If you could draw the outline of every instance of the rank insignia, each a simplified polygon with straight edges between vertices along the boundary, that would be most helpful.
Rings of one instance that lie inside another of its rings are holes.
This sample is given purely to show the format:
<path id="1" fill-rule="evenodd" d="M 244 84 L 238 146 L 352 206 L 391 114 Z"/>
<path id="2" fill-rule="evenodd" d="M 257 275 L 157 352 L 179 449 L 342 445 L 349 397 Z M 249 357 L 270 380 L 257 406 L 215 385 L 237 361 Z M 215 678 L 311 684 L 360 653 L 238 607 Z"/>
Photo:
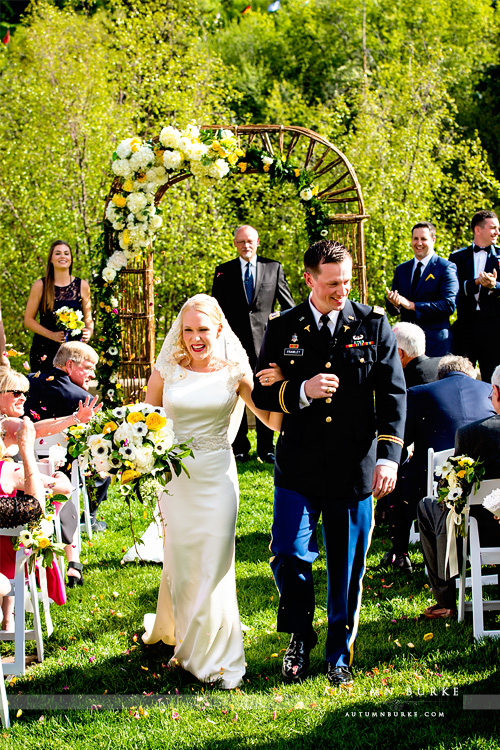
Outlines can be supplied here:
<path id="1" fill-rule="evenodd" d="M 349 320 L 355 320 L 354 316 L 350 315 L 348 317 Z"/>
<path id="2" fill-rule="evenodd" d="M 353 341 L 362 341 L 364 339 L 364 335 L 363 334 L 359 334 L 361 335 L 353 336 Z"/>
<path id="3" fill-rule="evenodd" d="M 429 280 L 430 279 L 434 279 L 435 281 L 435 278 L 433 274 L 431 273 L 426 277 L 425 281 Z"/>
<path id="4" fill-rule="evenodd" d="M 382 316 L 385 315 L 385 311 L 382 307 L 378 306 L 373 306 L 373 312 L 374 314 Z"/>
<path id="5" fill-rule="evenodd" d="M 306 331 L 310 332 L 310 324 L 309 324 L 303 328 L 305 329 L 303 330 L 308 330 Z"/>
<path id="6" fill-rule="evenodd" d="M 348 325 L 343 325 L 344 332 L 345 332 L 350 329 L 350 326 Z"/>
<path id="7" fill-rule="evenodd" d="M 269 315 L 269 320 L 271 320 L 280 316 L 280 311 L 275 311 Z"/>

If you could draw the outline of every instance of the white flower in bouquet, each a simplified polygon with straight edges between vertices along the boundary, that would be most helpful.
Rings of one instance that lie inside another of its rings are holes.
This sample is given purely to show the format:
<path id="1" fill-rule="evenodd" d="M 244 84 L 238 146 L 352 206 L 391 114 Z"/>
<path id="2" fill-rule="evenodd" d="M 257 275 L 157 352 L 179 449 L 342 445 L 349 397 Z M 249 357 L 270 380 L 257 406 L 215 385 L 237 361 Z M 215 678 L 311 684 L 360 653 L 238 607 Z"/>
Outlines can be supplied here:
<path id="1" fill-rule="evenodd" d="M 126 415 L 126 408 L 124 407 L 117 407 L 112 410 L 112 415 L 117 419 L 124 419 Z"/>
<path id="2" fill-rule="evenodd" d="M 236 142 L 236 140 L 233 131 L 227 129 L 223 129 L 220 136 L 221 140 L 230 140 Z"/>
<path id="3" fill-rule="evenodd" d="M 227 162 L 223 159 L 218 159 L 210 165 L 208 169 L 208 176 L 209 176 L 215 179 L 222 179 L 229 171 L 229 166 Z"/>
<path id="4" fill-rule="evenodd" d="M 142 193 L 130 193 L 127 197 L 127 206 L 132 213 L 132 214 L 136 215 L 144 209 L 148 203 L 148 197 Z"/>
<path id="5" fill-rule="evenodd" d="M 132 174 L 132 170 L 130 162 L 128 159 L 119 159 L 112 162 L 112 170 L 117 176 L 127 178 Z"/>
<path id="6" fill-rule="evenodd" d="M 22 544 L 26 547 L 30 546 L 33 542 L 33 538 L 31 533 L 30 531 L 25 529 L 21 532 L 20 536 L 20 540 Z"/>
<path id="7" fill-rule="evenodd" d="M 175 150 L 165 150 L 163 157 L 163 162 L 165 169 L 172 170 L 176 170 L 180 168 L 182 164 L 183 160 L 182 155 L 179 151 Z"/>
<path id="8" fill-rule="evenodd" d="M 116 152 L 117 156 L 121 159 L 125 159 L 129 157 L 132 152 L 131 147 L 132 138 L 128 138 L 122 141 L 121 141 L 117 148 L 116 147 Z"/>
<path id="9" fill-rule="evenodd" d="M 117 428 L 117 429 L 114 433 L 113 438 L 115 445 L 119 445 L 127 440 L 132 441 L 135 436 L 132 425 L 125 421 Z"/>
<path id="10" fill-rule="evenodd" d="M 191 123 L 186 126 L 186 128 L 184 132 L 189 138 L 194 139 L 198 139 L 200 135 L 200 131 L 198 126 L 194 123 Z"/>
<path id="11" fill-rule="evenodd" d="M 54 528 L 53 523 L 46 518 L 42 518 L 39 522 L 39 528 L 42 535 L 46 537 L 50 537 L 54 532 Z"/>
<path id="12" fill-rule="evenodd" d="M 107 398 L 114 401 L 115 393 L 114 389 L 108 389 L 106 393 Z"/>
<path id="13" fill-rule="evenodd" d="M 114 297 L 111 297 L 110 300 L 110 304 L 113 308 L 117 308 L 119 304 L 119 302 L 118 298 Z"/>
<path id="14" fill-rule="evenodd" d="M 145 423 L 143 422 L 138 422 L 132 425 L 135 437 L 145 437 L 148 433 L 148 429 Z"/>
<path id="15" fill-rule="evenodd" d="M 114 356 L 118 355 L 118 349 L 116 346 L 112 346 L 108 348 L 107 353 L 108 353 L 112 356 Z"/>
<path id="16" fill-rule="evenodd" d="M 300 191 L 300 198 L 305 201 L 309 201 L 313 197 L 313 193 L 311 189 L 309 188 L 305 188 Z"/>
<path id="17" fill-rule="evenodd" d="M 461 497 L 463 493 L 461 488 L 457 486 L 449 491 L 448 496 L 448 500 L 452 501 L 456 500 Z"/>
<path id="18" fill-rule="evenodd" d="M 127 259 L 125 255 L 122 251 L 115 251 L 109 258 L 107 262 L 107 267 L 111 268 L 116 271 L 119 270 L 127 265 Z"/>
<path id="19" fill-rule="evenodd" d="M 202 157 L 207 154 L 208 148 L 206 145 L 198 141 L 191 141 L 188 139 L 184 138 L 182 144 L 185 155 L 188 160 L 193 161 L 200 161 Z"/>
<path id="20" fill-rule="evenodd" d="M 111 268 L 107 266 L 107 267 L 103 269 L 102 275 L 103 279 L 108 283 L 112 283 L 115 280 L 116 276 L 116 271 Z"/>
<path id="21" fill-rule="evenodd" d="M 87 440 L 87 443 L 91 452 L 92 456 L 106 456 L 109 452 L 109 441 L 102 437 L 102 433 L 98 435 L 90 435 Z"/>
<path id="22" fill-rule="evenodd" d="M 55 469 L 57 469 L 64 465 L 66 461 L 67 452 L 65 447 L 59 444 L 56 444 L 49 447 L 49 451 L 48 453 L 49 457 L 53 462 Z"/>
<path id="23" fill-rule="evenodd" d="M 145 445 L 137 449 L 135 459 L 134 461 L 136 469 L 142 473 L 150 472 L 154 467 L 154 463 L 155 461 L 153 453 L 153 446 Z"/>
<path id="24" fill-rule="evenodd" d="M 155 159 L 155 155 L 153 150 L 147 146 L 142 146 L 134 153 L 133 153 L 129 160 L 130 168 L 135 172 L 146 169 L 154 164 Z"/>
<path id="25" fill-rule="evenodd" d="M 155 166 L 146 171 L 146 179 L 148 182 L 161 184 L 161 183 L 166 176 L 166 171 L 164 167 L 160 165 L 161 166 Z"/>
<path id="26" fill-rule="evenodd" d="M 109 382 L 114 384 L 117 382 L 118 378 L 118 376 L 116 372 L 115 372 L 111 374 L 109 378 Z"/>
<path id="27" fill-rule="evenodd" d="M 151 229 L 155 230 L 159 229 L 162 225 L 163 221 L 162 217 L 158 215 L 154 215 L 151 219 L 149 224 Z"/>
<path id="28" fill-rule="evenodd" d="M 111 464 L 109 460 L 105 458 L 104 459 L 98 458 L 93 458 L 93 464 L 97 472 L 101 472 L 107 474 L 111 471 Z"/>
<path id="29" fill-rule="evenodd" d="M 135 459 L 136 455 L 136 447 L 132 441 L 128 441 L 126 444 L 119 448 L 119 452 L 122 457 L 126 460 L 131 461 Z"/>
<path id="30" fill-rule="evenodd" d="M 182 136 L 181 133 L 178 129 L 171 126 L 165 126 L 161 131 L 159 137 L 160 143 L 166 148 L 170 148 L 175 149 L 179 148 L 180 141 Z"/>

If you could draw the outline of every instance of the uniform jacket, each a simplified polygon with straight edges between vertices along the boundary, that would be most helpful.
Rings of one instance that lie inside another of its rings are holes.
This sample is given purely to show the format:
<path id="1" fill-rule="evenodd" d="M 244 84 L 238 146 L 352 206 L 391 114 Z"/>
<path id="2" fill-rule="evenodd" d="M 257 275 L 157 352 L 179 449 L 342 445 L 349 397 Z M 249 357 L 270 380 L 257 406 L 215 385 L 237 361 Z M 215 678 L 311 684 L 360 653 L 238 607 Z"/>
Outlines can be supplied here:
<path id="1" fill-rule="evenodd" d="M 495 269 L 497 273 L 496 289 L 490 290 L 475 285 L 474 262 L 474 256 L 473 245 L 453 252 L 450 256 L 450 261 L 456 265 L 458 274 L 459 288 L 457 299 L 457 322 L 467 322 L 472 320 L 476 311 L 477 303 L 475 296 L 479 288 L 479 301 L 481 312 L 481 318 L 500 320 L 500 248 L 492 245 L 490 247 L 485 267 L 485 272 L 491 272 Z"/>
<path id="2" fill-rule="evenodd" d="M 257 255 L 256 279 L 252 304 L 248 304 L 241 271 L 240 257 L 218 266 L 215 271 L 213 283 L 212 294 L 218 301 L 233 331 L 239 338 L 249 357 L 252 367 L 254 366 L 258 355 L 269 316 L 278 300 L 283 310 L 294 306 L 294 302 L 286 281 L 281 263 Z"/>
<path id="3" fill-rule="evenodd" d="M 458 290 L 458 282 L 456 269 L 453 264 L 434 253 L 423 271 L 413 296 L 411 292 L 411 282 L 413 271 L 414 259 L 401 264 L 396 267 L 392 284 L 392 288 L 415 304 L 415 311 L 403 309 L 399 312 L 388 300 L 386 304 L 389 313 L 393 315 L 400 314 L 402 321 L 417 324 L 426 332 L 426 355 L 431 356 L 441 356 L 450 351 L 449 341 L 450 337 L 450 328 L 449 317 L 455 310 L 456 298 Z"/>
<path id="4" fill-rule="evenodd" d="M 57 418 L 70 415 L 77 409 L 80 401 L 84 402 L 85 398 L 89 395 L 88 391 L 73 383 L 68 375 L 62 369 L 54 368 L 48 373 L 37 375 L 29 374 L 30 387 L 28 396 L 25 406 L 25 414 L 33 418 L 32 412 L 38 414 L 41 420 L 48 418 Z"/>
<path id="5" fill-rule="evenodd" d="M 460 372 L 451 372 L 444 376 L 441 380 L 409 389 L 407 395 L 407 415 L 405 437 L 405 446 L 414 443 L 414 452 L 412 458 L 401 467 L 401 481 L 404 481 L 406 492 L 417 500 L 426 494 L 427 474 L 427 454 L 430 447 L 437 451 L 454 448 L 455 434 L 458 429 L 480 418 L 487 418 L 495 413 L 490 400 L 491 385 L 474 379 Z"/>
<path id="6" fill-rule="evenodd" d="M 339 315 L 331 347 L 324 344 L 307 301 L 284 313 L 271 316 L 257 363 L 257 371 L 275 361 L 280 367 L 286 380 L 265 387 L 256 380 L 253 396 L 255 402 L 260 408 L 283 412 L 283 422 L 276 450 L 275 485 L 328 500 L 365 496 L 371 492 L 372 477 L 376 458 L 385 458 L 399 462 L 403 442 L 405 405 L 405 384 L 394 335 L 382 309 L 369 307 L 348 300 Z M 327 399 L 314 399 L 308 407 L 299 408 L 301 382 L 321 372 L 329 371 L 339 376 L 339 388 Z"/>

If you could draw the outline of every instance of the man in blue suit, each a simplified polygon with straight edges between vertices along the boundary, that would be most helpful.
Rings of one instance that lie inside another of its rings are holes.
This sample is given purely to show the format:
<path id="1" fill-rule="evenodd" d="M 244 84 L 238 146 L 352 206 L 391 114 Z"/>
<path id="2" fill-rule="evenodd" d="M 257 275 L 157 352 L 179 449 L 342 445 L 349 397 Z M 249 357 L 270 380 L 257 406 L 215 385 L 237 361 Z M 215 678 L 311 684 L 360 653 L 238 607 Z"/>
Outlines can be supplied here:
<path id="1" fill-rule="evenodd" d="M 415 258 L 396 267 L 391 290 L 387 290 L 387 310 L 391 315 L 401 315 L 401 321 L 418 324 L 424 331 L 426 336 L 426 355 L 432 357 L 445 355 L 451 351 L 449 316 L 454 312 L 458 285 L 457 272 L 452 263 L 438 256 L 434 251 L 436 232 L 434 225 L 429 222 L 419 222 L 412 229 L 412 245 Z"/>
<path id="2" fill-rule="evenodd" d="M 470 361 L 463 357 L 449 355 L 442 358 L 438 365 L 438 381 L 407 389 L 407 413 L 405 433 L 405 446 L 414 445 L 412 456 L 401 466 L 396 488 L 393 494 L 390 512 L 393 549 L 385 554 L 382 560 L 382 565 L 391 565 L 406 572 L 411 572 L 412 568 L 408 553 L 409 536 L 411 525 L 416 516 L 416 509 L 419 502 L 426 494 L 428 448 L 438 451 L 454 448 L 455 434 L 458 429 L 478 419 L 484 419 L 495 414 L 490 398 L 491 386 L 475 379 L 475 370 Z"/>
<path id="3" fill-rule="evenodd" d="M 482 381 L 490 382 L 493 371 L 500 362 L 500 339 L 498 327 L 500 320 L 500 248 L 495 246 L 499 233 L 499 220 L 493 211 L 478 211 L 470 221 L 474 239 L 470 246 L 453 252 L 449 260 L 456 265 L 459 279 L 459 290 L 457 298 L 457 320 L 453 327 L 453 351 L 469 358 L 473 364 L 479 363 Z"/>

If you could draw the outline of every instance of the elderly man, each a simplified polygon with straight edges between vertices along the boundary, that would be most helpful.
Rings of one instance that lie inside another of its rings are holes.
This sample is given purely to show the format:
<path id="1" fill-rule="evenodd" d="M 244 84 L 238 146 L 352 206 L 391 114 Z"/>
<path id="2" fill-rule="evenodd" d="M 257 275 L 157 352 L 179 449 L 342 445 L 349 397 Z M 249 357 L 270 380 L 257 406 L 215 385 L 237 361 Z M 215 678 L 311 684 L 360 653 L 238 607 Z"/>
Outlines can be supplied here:
<path id="1" fill-rule="evenodd" d="M 456 615 L 456 588 L 454 579 L 449 577 L 448 572 L 445 568 L 447 540 L 446 525 L 447 509 L 443 511 L 442 507 L 432 498 L 426 497 L 419 504 L 417 510 L 422 548 L 432 590 L 436 603 L 425 610 L 424 615 L 430 619 L 448 618 Z M 495 479 L 500 477 L 500 365 L 492 375 L 492 405 L 496 414 L 463 427 L 457 431 L 455 442 L 455 455 L 465 455 L 482 461 L 485 469 L 485 479 Z M 470 512 L 478 521 L 480 539 L 483 546 L 500 546 L 500 527 L 495 523 L 489 511 L 480 506 L 471 506 Z M 461 549 L 460 543 L 456 548 L 460 555 Z"/>
<path id="2" fill-rule="evenodd" d="M 93 348 L 83 342 L 68 342 L 60 346 L 54 358 L 52 370 L 47 373 L 29 375 L 30 385 L 29 393 L 25 406 L 25 414 L 30 417 L 53 418 L 65 416 L 75 411 L 80 401 L 85 401 L 90 383 L 95 378 L 95 369 L 98 359 L 98 354 Z M 92 528 L 94 532 L 105 531 L 107 527 L 105 522 L 96 520 L 99 504 L 106 498 L 109 479 L 97 478 L 95 482 L 96 495 L 92 502 L 91 513 Z"/>
<path id="3" fill-rule="evenodd" d="M 438 256 L 434 251 L 436 232 L 434 225 L 429 222 L 419 222 L 412 229 L 412 246 L 415 258 L 396 267 L 391 290 L 386 290 L 388 313 L 401 316 L 401 321 L 415 323 L 423 329 L 426 335 L 427 344 L 425 353 L 429 356 L 442 356 L 450 352 L 450 329 L 449 316 L 455 311 L 455 302 L 458 289 L 457 273 L 452 263 Z"/>
<path id="4" fill-rule="evenodd" d="M 257 230 L 250 226 L 244 225 L 235 229 L 234 242 L 239 257 L 216 267 L 214 276 L 212 294 L 218 301 L 232 329 L 240 340 L 248 355 L 251 366 L 255 366 L 269 316 L 278 302 L 283 310 L 293 307 L 294 303 L 280 263 L 258 255 L 257 250 L 260 241 Z M 274 462 L 273 432 L 257 419 L 256 427 L 257 437 L 257 453 L 261 460 L 270 463 Z M 250 448 L 250 443 L 247 436 L 248 427 L 245 413 L 240 428 L 233 444 L 233 451 L 238 462 L 247 461 Z"/>
<path id="5" fill-rule="evenodd" d="M 318 641 L 313 626 L 315 604 L 312 563 L 319 554 L 314 532 L 321 515 L 325 540 L 328 580 L 327 606 L 328 628 L 325 653 L 328 680 L 335 685 L 352 683 L 351 665 L 357 630 L 366 555 L 373 526 L 373 496 L 382 497 L 394 488 L 403 440 L 405 404 L 405 385 L 394 336 L 382 308 L 359 304 L 348 299 L 352 275 L 352 256 L 339 242 L 324 240 L 314 243 L 304 255 L 305 281 L 311 291 L 309 299 L 291 310 L 271 315 L 256 367 L 257 371 L 277 362 L 285 379 L 266 386 L 256 378 L 253 399 L 258 408 L 284 413 L 276 454 L 274 509 L 271 549 L 273 556 L 271 566 L 280 595 L 277 630 L 293 634 L 283 660 L 282 674 L 287 681 L 298 681 L 308 673 L 310 651 Z"/>
<path id="6" fill-rule="evenodd" d="M 500 248 L 495 245 L 499 234 L 499 221 L 494 211 L 477 211 L 470 222 L 473 235 L 473 241 L 471 245 L 451 253 L 449 260 L 456 265 L 459 279 L 459 290 L 457 298 L 457 320 L 453 327 L 453 351 L 469 358 L 474 365 L 478 362 L 482 380 L 489 382 L 494 369 L 500 362 L 500 338 L 498 334 L 498 322 L 500 318 Z"/>
<path id="7" fill-rule="evenodd" d="M 424 331 L 417 325 L 410 323 L 399 322 L 392 328 L 396 338 L 400 360 L 403 367 L 406 384 L 407 388 L 435 381 L 437 380 L 437 371 L 440 357 L 429 357 L 425 355 L 426 340 Z"/>
<path id="8" fill-rule="evenodd" d="M 494 413 L 489 397 L 491 389 L 489 385 L 475 379 L 475 371 L 470 361 L 462 357 L 447 355 L 441 359 L 438 368 L 438 381 L 408 389 L 407 395 L 407 413 L 405 435 L 405 446 L 414 445 L 412 457 L 402 465 L 395 492 L 389 499 L 392 548 L 382 559 L 382 565 L 390 565 L 405 572 L 412 572 L 412 566 L 408 554 L 409 537 L 411 525 L 416 516 L 417 503 L 426 495 L 428 448 L 438 451 L 453 448 L 457 429 L 472 422 L 478 418 L 487 418 Z"/>

